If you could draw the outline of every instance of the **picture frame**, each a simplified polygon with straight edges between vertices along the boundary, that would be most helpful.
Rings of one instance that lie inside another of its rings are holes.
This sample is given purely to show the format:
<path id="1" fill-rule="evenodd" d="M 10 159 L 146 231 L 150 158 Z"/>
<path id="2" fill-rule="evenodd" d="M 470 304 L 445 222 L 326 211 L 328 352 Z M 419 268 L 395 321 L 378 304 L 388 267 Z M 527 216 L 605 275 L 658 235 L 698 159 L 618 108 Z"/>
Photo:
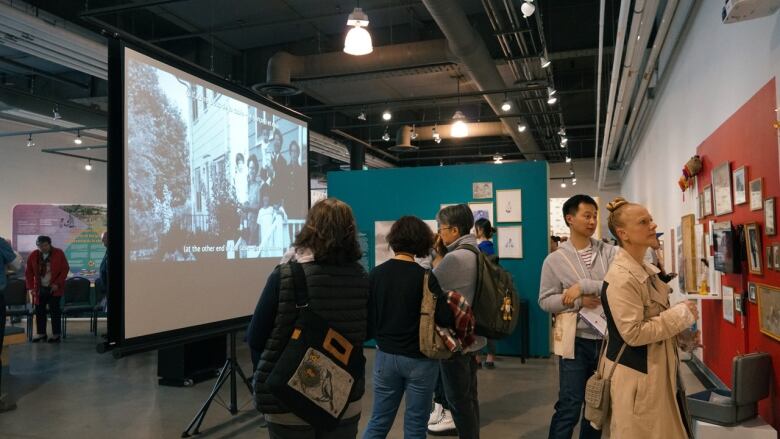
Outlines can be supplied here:
<path id="1" fill-rule="evenodd" d="M 472 199 L 493 199 L 493 182 L 472 182 Z"/>
<path id="2" fill-rule="evenodd" d="M 523 245 L 522 226 L 518 225 L 519 226 L 505 226 L 497 227 L 497 249 L 499 259 L 523 259 Z"/>
<path id="3" fill-rule="evenodd" d="M 760 332 L 776 340 L 780 341 L 780 288 L 762 284 L 756 284 L 758 311 L 759 328 Z"/>
<path id="4" fill-rule="evenodd" d="M 763 201 L 762 180 L 760 177 L 750 181 L 749 185 L 750 195 L 750 210 L 753 211 L 761 210 L 763 207 Z"/>
<path id="5" fill-rule="evenodd" d="M 758 224 L 754 222 L 752 223 L 745 224 L 744 228 L 746 248 L 748 260 L 748 268 L 750 273 L 755 274 L 763 275 L 762 263 L 761 259 L 762 255 L 761 250 L 761 236 Z"/>
<path id="6" fill-rule="evenodd" d="M 735 312 L 734 299 L 734 291 L 733 287 L 729 286 L 723 285 L 721 289 L 722 293 L 722 301 L 723 319 L 733 324 L 735 321 L 734 310 Z"/>
<path id="7" fill-rule="evenodd" d="M 498 222 L 502 223 L 513 222 L 522 222 L 522 189 L 510 189 L 508 190 L 495 190 L 496 197 L 497 215 L 496 217 Z"/>
<path id="8" fill-rule="evenodd" d="M 697 264 L 695 242 L 695 226 L 696 222 L 693 214 L 682 216 L 681 221 L 682 228 L 681 232 L 682 240 L 682 267 L 683 271 L 680 275 L 684 280 L 684 288 L 686 293 L 698 293 L 697 269 L 696 271 Z"/>
<path id="9" fill-rule="evenodd" d="M 700 219 L 704 217 L 704 194 L 703 192 L 698 194 L 697 200 L 697 204 L 698 208 L 697 215 Z"/>
<path id="10" fill-rule="evenodd" d="M 743 298 L 743 294 L 735 294 L 734 297 L 734 305 L 735 311 L 741 314 L 744 314 Z"/>
<path id="11" fill-rule="evenodd" d="M 774 243 L 772 247 L 773 247 L 773 260 L 774 270 L 776 271 L 780 271 L 780 243 Z"/>
<path id="12" fill-rule="evenodd" d="M 767 247 L 766 245 L 766 255 L 765 253 L 767 270 L 774 270 L 774 250 L 772 245 L 768 245 Z"/>
<path id="13" fill-rule="evenodd" d="M 712 178 L 714 209 L 714 214 L 717 216 L 727 214 L 733 212 L 732 197 L 731 183 L 730 162 L 727 161 L 714 168 L 711 174 Z"/>
<path id="14" fill-rule="evenodd" d="M 489 220 L 494 225 L 494 212 L 493 208 L 494 206 L 492 202 L 472 202 L 467 204 L 472 212 L 475 221 L 481 218 L 485 218 Z"/>
<path id="15" fill-rule="evenodd" d="M 703 192 L 704 199 L 703 202 L 703 216 L 713 215 L 712 194 L 712 189 L 711 185 L 709 185 L 704 187 Z"/>
<path id="16" fill-rule="evenodd" d="M 752 303 L 757 303 L 757 289 L 756 284 L 752 282 L 748 282 L 748 291 L 747 295 L 748 297 L 748 301 Z"/>
<path id="17" fill-rule="evenodd" d="M 741 269 L 741 263 L 739 242 L 739 238 L 732 226 L 731 220 L 721 222 L 711 222 L 711 226 L 710 231 L 712 235 L 712 242 L 714 269 L 719 272 L 724 273 L 740 273 Z"/>
<path id="18" fill-rule="evenodd" d="M 764 200 L 764 231 L 767 236 L 775 236 L 777 232 L 776 231 L 775 203 L 775 197 L 769 197 Z"/>
<path id="19" fill-rule="evenodd" d="M 746 180 L 746 167 L 742 166 L 733 171 L 733 175 L 734 205 L 739 205 L 747 203 Z"/>

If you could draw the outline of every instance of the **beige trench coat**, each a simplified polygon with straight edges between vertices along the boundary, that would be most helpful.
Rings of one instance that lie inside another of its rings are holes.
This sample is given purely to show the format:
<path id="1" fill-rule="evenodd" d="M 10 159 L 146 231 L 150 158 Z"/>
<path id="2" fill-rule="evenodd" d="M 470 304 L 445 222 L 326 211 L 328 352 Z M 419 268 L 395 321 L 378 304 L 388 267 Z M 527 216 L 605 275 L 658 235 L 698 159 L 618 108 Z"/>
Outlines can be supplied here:
<path id="1" fill-rule="evenodd" d="M 624 341 L 630 346 L 647 345 L 647 375 L 618 363 L 611 381 L 611 419 L 609 425 L 610 438 L 621 439 L 683 439 L 687 437 L 675 396 L 678 383 L 677 377 L 679 360 L 677 354 L 676 335 L 694 323 L 694 316 L 684 305 L 669 307 L 669 294 L 672 290 L 656 276 L 659 270 L 652 265 L 638 263 L 625 250 L 620 249 L 604 279 L 608 283 L 607 298 L 614 323 Z M 609 372 L 613 366 L 612 362 L 604 358 L 605 373 Z"/>

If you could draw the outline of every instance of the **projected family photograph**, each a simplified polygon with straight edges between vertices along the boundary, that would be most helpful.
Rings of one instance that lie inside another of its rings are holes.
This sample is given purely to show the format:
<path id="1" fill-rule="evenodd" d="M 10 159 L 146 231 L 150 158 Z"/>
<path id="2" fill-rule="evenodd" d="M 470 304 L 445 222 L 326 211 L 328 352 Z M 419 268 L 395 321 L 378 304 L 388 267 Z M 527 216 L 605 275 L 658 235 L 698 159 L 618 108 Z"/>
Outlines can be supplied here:
<path id="1" fill-rule="evenodd" d="M 126 59 L 127 120 L 126 124 L 128 223 L 128 252 L 130 261 L 193 261 L 211 254 L 225 259 L 274 258 L 282 256 L 304 223 L 308 203 L 307 146 L 307 128 L 302 122 L 189 75 L 172 73 L 162 64 L 140 57 Z"/>

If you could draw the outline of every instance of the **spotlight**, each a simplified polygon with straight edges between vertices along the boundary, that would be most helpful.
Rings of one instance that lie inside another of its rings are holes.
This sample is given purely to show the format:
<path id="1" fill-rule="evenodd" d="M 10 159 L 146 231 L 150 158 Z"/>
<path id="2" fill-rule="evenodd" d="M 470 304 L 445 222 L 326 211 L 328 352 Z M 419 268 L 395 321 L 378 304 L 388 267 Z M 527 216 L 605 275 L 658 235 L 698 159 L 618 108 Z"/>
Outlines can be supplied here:
<path id="1" fill-rule="evenodd" d="M 415 140 L 418 138 L 418 134 L 415 129 L 415 125 L 413 125 L 411 131 L 410 136 L 411 140 Z"/>
<path id="2" fill-rule="evenodd" d="M 551 65 L 551 61 L 545 57 L 541 55 L 540 59 L 540 63 L 542 68 L 546 68 L 550 66 Z"/>
<path id="3" fill-rule="evenodd" d="M 367 119 L 365 111 L 361 111 L 357 117 L 358 120 L 366 121 Z"/>
<path id="4" fill-rule="evenodd" d="M 93 167 L 92 168 L 91 161 L 92 160 L 88 160 L 88 162 L 84 167 L 86 171 L 91 171 Z"/>
<path id="5" fill-rule="evenodd" d="M 57 120 L 61 119 L 61 116 L 59 112 L 58 111 L 58 107 L 56 104 L 52 111 L 53 119 L 53 120 Z"/>
<path id="6" fill-rule="evenodd" d="M 524 123 L 521 122 L 517 124 L 517 128 L 518 132 L 522 132 L 526 131 L 527 127 L 528 126 Z"/>
<path id="7" fill-rule="evenodd" d="M 386 141 L 390 141 L 390 136 L 388 132 L 387 127 L 382 137 L 382 140 Z"/>
<path id="8" fill-rule="evenodd" d="M 493 160 L 495 164 L 502 164 L 503 162 L 503 156 L 497 153 L 493 155 Z"/>
<path id="9" fill-rule="evenodd" d="M 560 148 L 566 148 L 566 144 L 562 142 L 560 144 Z"/>
<path id="10" fill-rule="evenodd" d="M 82 144 L 82 140 L 80 136 L 80 133 L 77 129 L 77 135 L 75 139 L 74 138 L 74 143 L 78 145 L 80 145 Z"/>
<path id="11" fill-rule="evenodd" d="M 373 51 L 372 41 L 370 33 L 365 28 L 369 23 L 368 16 L 363 12 L 361 8 L 356 7 L 348 17 L 347 26 L 354 26 L 348 32 L 346 36 L 343 51 L 348 54 L 357 56 L 369 54 Z"/>
<path id="12" fill-rule="evenodd" d="M 572 177 L 575 173 L 573 169 L 569 169 L 571 170 L 569 172 Z"/>
<path id="13" fill-rule="evenodd" d="M 556 103 L 558 99 L 557 97 L 553 96 L 552 96 L 548 98 L 547 103 L 550 105 L 552 105 Z"/>
<path id="14" fill-rule="evenodd" d="M 387 121 L 391 120 L 392 116 L 391 112 L 389 110 L 385 110 L 382 115 L 382 119 L 386 121 Z"/>
<path id="15" fill-rule="evenodd" d="M 534 14 L 535 8 L 535 7 L 532 2 L 534 0 L 527 0 L 527 1 L 523 3 L 521 7 L 521 11 L 524 17 L 525 18 L 527 18 Z"/>
<path id="16" fill-rule="evenodd" d="M 442 167 L 444 166 L 444 164 L 443 160 L 440 160 L 439 166 Z"/>
<path id="17" fill-rule="evenodd" d="M 437 131 L 437 129 L 435 125 L 432 129 L 432 137 L 434 141 L 438 144 L 441 143 L 442 140 L 440 135 Z"/>
<path id="18" fill-rule="evenodd" d="M 566 184 L 565 181 L 561 183 L 560 187 L 562 188 L 566 188 Z"/>
<path id="19" fill-rule="evenodd" d="M 504 101 L 501 107 L 502 111 L 507 112 L 511 110 L 512 106 L 511 101 L 507 99 L 507 100 Z"/>
<path id="20" fill-rule="evenodd" d="M 564 136 L 566 135 L 566 131 L 565 127 L 561 126 L 558 132 L 559 137 L 560 136 Z"/>
<path id="21" fill-rule="evenodd" d="M 572 180 L 572 185 L 575 186 L 576 186 L 577 182 L 577 180 L 578 179 L 574 178 Z"/>
<path id="22" fill-rule="evenodd" d="M 557 90 L 552 87 L 547 87 L 548 95 L 548 97 L 554 96 L 557 92 Z"/>
<path id="23" fill-rule="evenodd" d="M 561 137 L 561 144 L 566 145 L 568 142 L 568 138 L 566 137 Z"/>
<path id="24" fill-rule="evenodd" d="M 457 110 L 454 114 L 452 118 L 455 122 L 451 125 L 451 136 L 457 138 L 461 138 L 469 136 L 469 130 L 468 125 L 466 122 L 466 118 L 460 110 Z"/>
<path id="25" fill-rule="evenodd" d="M 32 139 L 32 134 L 29 134 L 27 143 L 26 144 L 27 147 L 30 148 L 35 146 L 35 144 L 33 140 Z"/>
<path id="26" fill-rule="evenodd" d="M 571 163 L 571 157 L 567 155 L 565 159 L 566 164 L 567 163 Z"/>

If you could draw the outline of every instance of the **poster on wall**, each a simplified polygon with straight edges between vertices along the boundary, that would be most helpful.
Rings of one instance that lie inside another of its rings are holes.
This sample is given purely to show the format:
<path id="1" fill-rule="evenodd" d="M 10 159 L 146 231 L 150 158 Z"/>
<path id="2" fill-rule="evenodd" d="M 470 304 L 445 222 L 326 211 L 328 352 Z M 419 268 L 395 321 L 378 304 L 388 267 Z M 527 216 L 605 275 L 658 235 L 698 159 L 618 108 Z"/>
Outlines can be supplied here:
<path id="1" fill-rule="evenodd" d="M 714 215 L 723 215 L 733 212 L 732 201 L 731 179 L 730 170 L 730 166 L 729 162 L 725 162 L 715 168 L 712 172 L 712 178 L 714 205 Z"/>
<path id="2" fill-rule="evenodd" d="M 732 287 L 723 285 L 722 288 L 722 299 L 723 319 L 731 323 L 735 323 L 734 312 L 735 309 L 734 304 L 734 291 Z"/>
<path id="3" fill-rule="evenodd" d="M 501 259 L 523 259 L 523 249 L 522 226 L 506 226 L 504 227 L 497 227 L 498 241 L 498 257 Z"/>
<path id="4" fill-rule="evenodd" d="M 63 250 L 70 265 L 70 275 L 85 277 L 93 281 L 99 276 L 99 267 L 106 250 L 101 241 L 101 234 L 106 231 L 107 219 L 107 206 L 95 205 L 75 205 L 19 204 L 13 207 L 12 218 L 12 234 L 14 247 L 22 256 L 25 262 L 30 253 L 37 248 L 35 244 L 38 235 L 48 235 L 52 240 L 52 245 Z"/>
<path id="5" fill-rule="evenodd" d="M 513 189 L 511 190 L 497 190 L 496 192 L 497 216 L 498 222 L 522 222 L 522 193 L 521 189 Z"/>

